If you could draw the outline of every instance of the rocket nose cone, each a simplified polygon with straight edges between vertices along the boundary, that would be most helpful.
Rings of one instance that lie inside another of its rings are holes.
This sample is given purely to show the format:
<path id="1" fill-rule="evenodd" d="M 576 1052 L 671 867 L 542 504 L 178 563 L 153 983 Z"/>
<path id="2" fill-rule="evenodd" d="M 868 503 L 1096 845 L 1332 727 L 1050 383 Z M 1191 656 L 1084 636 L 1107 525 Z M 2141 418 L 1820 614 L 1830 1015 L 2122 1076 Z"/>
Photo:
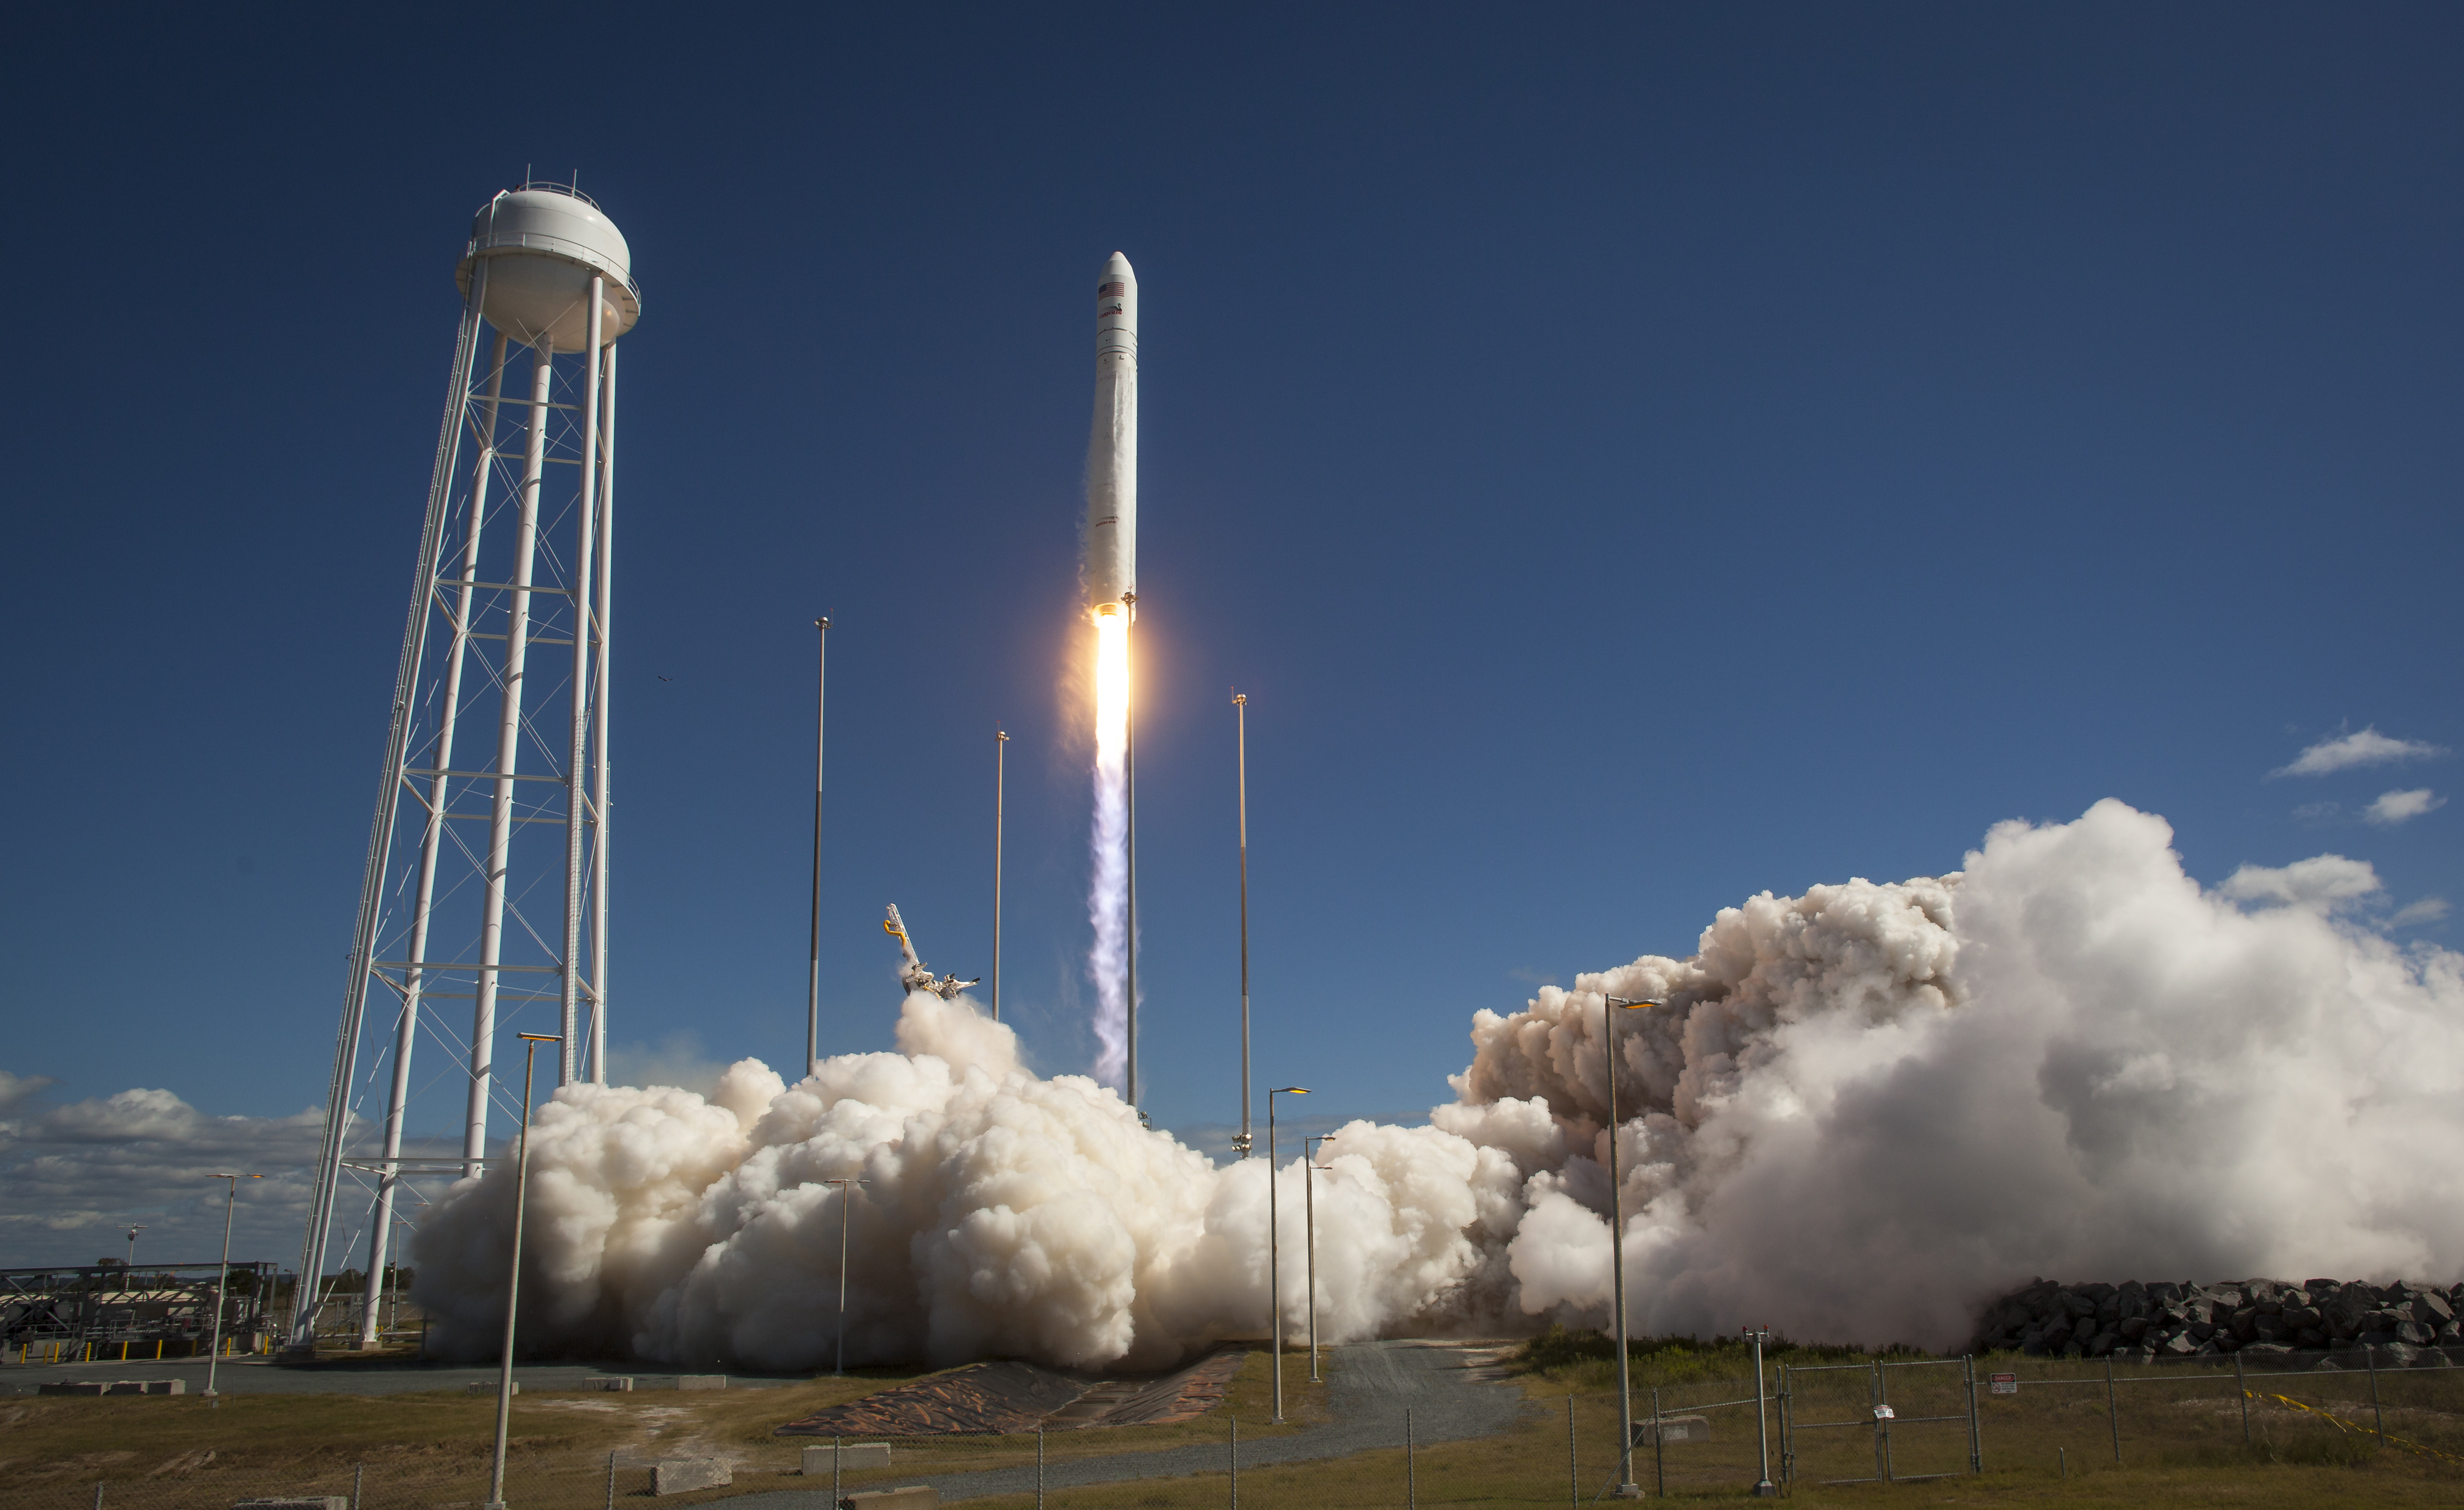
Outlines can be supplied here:
<path id="1" fill-rule="evenodd" d="M 1129 259 L 1121 253 L 1117 251 L 1109 258 L 1104 271 L 1107 278 L 1135 278 Z"/>

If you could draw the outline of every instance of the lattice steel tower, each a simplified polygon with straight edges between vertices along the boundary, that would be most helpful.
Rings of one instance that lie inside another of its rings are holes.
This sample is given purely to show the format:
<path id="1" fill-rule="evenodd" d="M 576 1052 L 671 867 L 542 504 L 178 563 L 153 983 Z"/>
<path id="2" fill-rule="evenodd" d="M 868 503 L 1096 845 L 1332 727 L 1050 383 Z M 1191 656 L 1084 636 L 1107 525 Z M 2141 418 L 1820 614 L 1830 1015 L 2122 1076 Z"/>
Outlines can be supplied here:
<path id="1" fill-rule="evenodd" d="M 626 239 L 591 200 L 567 186 L 526 183 L 482 207 L 454 277 L 465 299 L 429 488 L 346 984 L 317 1184 L 299 1267 L 302 1302 L 317 1295 L 338 1219 L 347 1214 L 343 1172 L 366 1188 L 367 1295 L 359 1328 L 371 1343 L 398 1197 L 420 1173 L 477 1174 L 483 1166 L 492 1101 L 517 1117 L 495 1086 L 492 1051 L 500 1031 L 552 1017 L 561 1038 L 557 1082 L 604 1081 L 607 1001 L 608 700 L 617 342 L 640 318 Z M 415 1101 L 442 1087 L 464 1091 L 459 1156 L 406 1158 L 406 1119 Z M 383 1077 L 386 1110 L 367 1147 L 354 1147 L 353 1122 Z M 358 1053 L 372 1003 L 392 1031 L 363 1074 Z M 313 1346 L 318 1304 L 297 1306 L 290 1344 Z M 467 1039 L 451 1013 L 423 1010 L 450 1000 L 473 1003 Z M 451 1057 L 415 1065 L 423 1036 Z"/>

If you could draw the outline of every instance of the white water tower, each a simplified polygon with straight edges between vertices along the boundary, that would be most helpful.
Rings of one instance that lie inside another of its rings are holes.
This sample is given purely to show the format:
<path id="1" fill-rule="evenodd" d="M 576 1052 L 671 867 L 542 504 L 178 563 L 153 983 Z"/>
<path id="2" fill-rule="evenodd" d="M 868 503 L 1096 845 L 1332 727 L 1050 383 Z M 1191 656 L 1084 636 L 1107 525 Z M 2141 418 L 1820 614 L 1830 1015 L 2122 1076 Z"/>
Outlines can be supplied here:
<path id="1" fill-rule="evenodd" d="M 453 1177 L 481 1169 L 492 1109 L 518 1119 L 520 1089 L 496 1085 L 492 1052 L 501 1032 L 559 1033 L 558 1082 L 604 1081 L 607 1001 L 608 704 L 617 343 L 641 314 L 626 240 L 594 202 L 570 186 L 527 182 L 481 207 L 454 278 L 464 299 L 397 676 L 331 1082 L 319 1177 L 298 1271 L 304 1299 L 315 1294 L 339 1225 L 345 1254 L 365 1236 L 368 1288 L 359 1336 L 372 1343 L 400 1185 L 428 1173 Z M 460 1154 L 405 1158 L 405 1122 L 422 1090 L 462 1107 Z M 387 1092 L 371 1147 L 349 1147 L 354 1119 L 364 1124 L 380 1081 Z M 363 1073 L 358 1050 L 372 1010 L 389 1029 Z M 290 1345 L 313 1346 L 318 1305 L 297 1306 Z M 423 1040 L 447 1057 L 414 1064 Z"/>

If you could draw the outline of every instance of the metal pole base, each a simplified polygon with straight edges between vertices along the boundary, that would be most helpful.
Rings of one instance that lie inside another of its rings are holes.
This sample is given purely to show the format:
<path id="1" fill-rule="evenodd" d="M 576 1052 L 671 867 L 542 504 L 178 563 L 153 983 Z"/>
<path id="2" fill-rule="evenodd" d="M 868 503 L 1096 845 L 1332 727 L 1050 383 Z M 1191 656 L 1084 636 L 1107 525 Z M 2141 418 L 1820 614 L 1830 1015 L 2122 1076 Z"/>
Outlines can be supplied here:
<path id="1" fill-rule="evenodd" d="M 1769 1480 L 1764 1480 L 1754 1486 L 1752 1493 L 1755 1498 L 1779 1498 L 1779 1489 Z"/>
<path id="2" fill-rule="evenodd" d="M 1644 1493 L 1638 1483 L 1629 1482 L 1617 1486 L 1608 1497 L 1615 1499 L 1639 1499 L 1644 1497 Z"/>

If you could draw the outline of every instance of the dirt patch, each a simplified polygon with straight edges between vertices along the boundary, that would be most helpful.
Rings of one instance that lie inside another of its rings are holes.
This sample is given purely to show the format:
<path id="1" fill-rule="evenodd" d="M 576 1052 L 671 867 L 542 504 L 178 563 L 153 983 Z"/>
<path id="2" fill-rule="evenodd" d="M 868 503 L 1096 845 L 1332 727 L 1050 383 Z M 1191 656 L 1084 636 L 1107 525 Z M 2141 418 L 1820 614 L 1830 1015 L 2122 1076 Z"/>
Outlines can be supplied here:
<path id="1" fill-rule="evenodd" d="M 1245 1347 L 1224 1345 L 1186 1367 L 1160 1374 L 1110 1377 L 1008 1362 L 977 1365 L 825 1410 L 776 1428 L 779 1436 L 985 1434 L 1189 1421 L 1221 1405 L 1248 1353 Z"/>
<path id="2" fill-rule="evenodd" d="M 213 1449 L 202 1449 L 174 1456 L 150 1471 L 147 1477 L 156 1477 L 177 1475 L 183 1476 L 199 1471 L 214 1460 L 216 1454 Z"/>

